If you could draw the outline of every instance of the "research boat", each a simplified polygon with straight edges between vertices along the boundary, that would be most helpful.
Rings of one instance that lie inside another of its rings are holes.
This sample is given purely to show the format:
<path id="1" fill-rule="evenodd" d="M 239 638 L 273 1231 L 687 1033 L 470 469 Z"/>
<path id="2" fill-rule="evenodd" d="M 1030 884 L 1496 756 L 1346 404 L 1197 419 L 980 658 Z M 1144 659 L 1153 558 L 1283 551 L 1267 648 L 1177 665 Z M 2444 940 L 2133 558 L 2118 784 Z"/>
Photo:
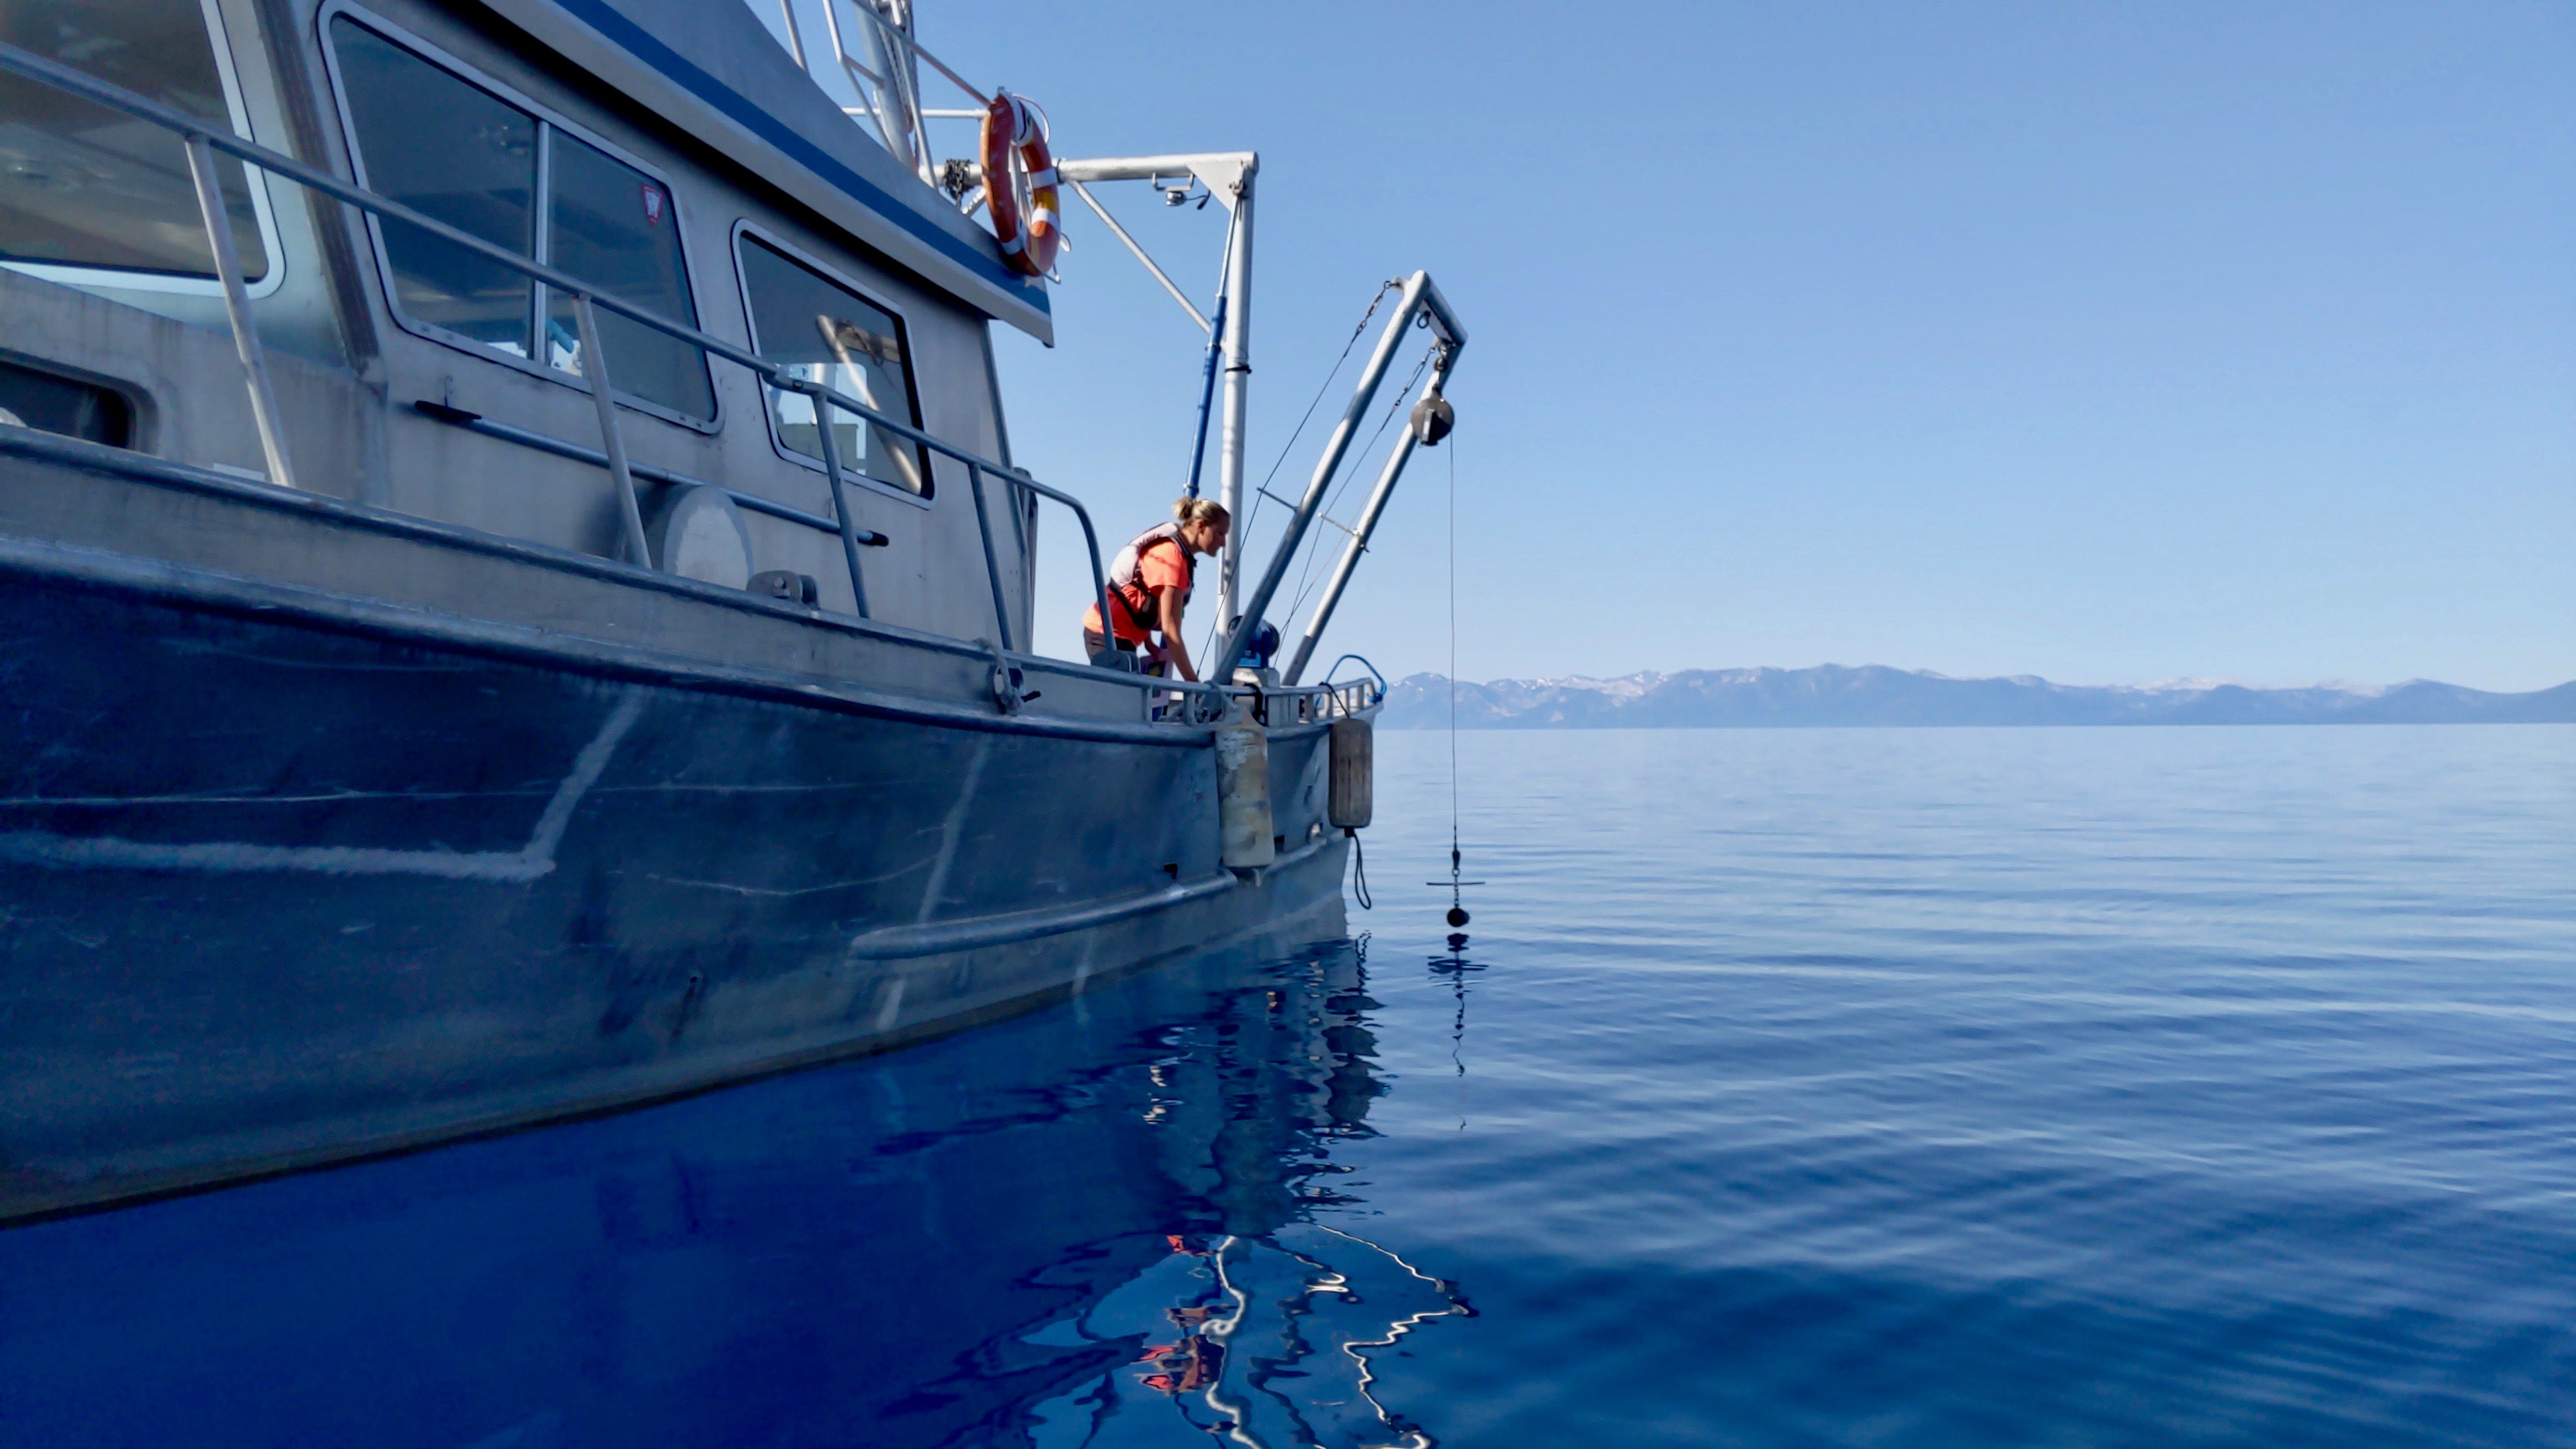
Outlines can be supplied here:
<path id="1" fill-rule="evenodd" d="M 0 21 L 0 960 L 0 1221 L 72 1211 L 615 1108 L 953 1031 L 1230 938 L 1336 936 L 1382 680 L 1301 680 L 1343 586 L 1415 446 L 1438 441 L 1464 330 L 1427 274 L 1411 275 L 1258 581 L 1240 569 L 1241 529 L 1215 570 L 1227 678 L 1198 686 L 1032 650 L 1039 524 L 1078 527 L 1102 591 L 1101 540 L 1080 501 L 1014 465 L 992 355 L 996 323 L 1053 342 L 1048 280 L 1033 263 L 1058 190 L 1127 179 L 1207 188 L 1229 216 L 1219 297 L 1205 322 L 1221 499 L 1242 501 L 1256 157 L 1243 153 L 1051 161 L 1021 99 L 977 90 L 923 49 L 898 0 L 761 13 L 697 0 L 31 0 Z M 1264 619 L 1412 328 L 1427 334 L 1415 425 L 1400 432 L 1286 665 L 1263 653 Z M 923 66 L 984 108 L 976 158 L 933 155 Z"/>

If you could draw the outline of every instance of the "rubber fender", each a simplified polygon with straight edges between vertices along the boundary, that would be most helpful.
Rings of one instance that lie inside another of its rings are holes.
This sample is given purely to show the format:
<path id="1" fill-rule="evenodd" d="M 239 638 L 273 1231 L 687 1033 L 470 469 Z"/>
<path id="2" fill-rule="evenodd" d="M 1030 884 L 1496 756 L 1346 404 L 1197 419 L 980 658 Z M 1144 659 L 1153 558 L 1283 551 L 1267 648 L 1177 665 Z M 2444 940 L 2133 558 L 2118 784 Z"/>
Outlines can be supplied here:
<path id="1" fill-rule="evenodd" d="M 1336 829 L 1352 830 L 1369 827 L 1373 817 L 1373 724 L 1365 719 L 1342 719 L 1329 725 L 1329 782 L 1328 821 Z"/>
<path id="2" fill-rule="evenodd" d="M 1266 729 L 1246 721 L 1221 725 L 1214 731 L 1220 814 L 1220 859 L 1228 869 L 1264 869 L 1275 861 L 1277 846 L 1273 831 Z"/>

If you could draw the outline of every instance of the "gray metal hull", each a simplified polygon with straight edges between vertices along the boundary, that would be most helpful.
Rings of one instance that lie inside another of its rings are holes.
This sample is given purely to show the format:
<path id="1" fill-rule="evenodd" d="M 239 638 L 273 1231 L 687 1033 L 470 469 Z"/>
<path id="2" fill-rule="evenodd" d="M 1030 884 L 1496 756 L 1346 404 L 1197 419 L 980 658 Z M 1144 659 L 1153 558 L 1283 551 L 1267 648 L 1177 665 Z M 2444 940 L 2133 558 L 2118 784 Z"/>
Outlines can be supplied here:
<path id="1" fill-rule="evenodd" d="M 0 1233 L 9 1332 L 0 1333 L 0 1398 L 14 1445 L 366 1445 L 373 1449 L 458 1449 L 458 1445 L 857 1445 L 889 1449 L 1025 1444 L 1032 1406 L 1089 1389 L 1142 1347 L 1119 1333 L 1046 1334 L 1178 1267 L 1169 1235 L 1286 1234 L 1349 1186 L 1332 1159 L 1349 1137 L 1366 1135 L 1377 1082 L 1358 955 L 1326 945 L 1265 967 L 1258 947 L 1201 954 L 1052 1010 L 853 1067 L 826 1068 L 630 1114 L 216 1196 Z M 1364 1369 L 1294 1294 L 1255 1311 L 1301 1326 L 1311 1357 L 1270 1382 L 1317 1418 L 1367 1404 L 1346 1386 Z M 1353 1243 L 1328 1260 L 1387 1322 L 1405 1311 L 1401 1270 Z"/>
<path id="2" fill-rule="evenodd" d="M 1340 934 L 1343 843 L 1315 818 L 1325 761 L 1321 728 L 1275 730 L 1270 751 L 1284 855 L 1255 882 L 1218 867 L 1214 763 L 1204 733 L 999 712 L 925 689 L 917 699 L 739 666 L 697 672 L 661 653 L 530 632 L 444 608 L 259 582 L 208 565 L 81 547 L 82 508 L 117 510 L 116 487 L 155 481 L 102 473 L 78 509 L 27 459 L 0 459 L 0 529 L 26 496 L 49 499 L 53 540 L 0 532 L 0 1220 L 44 1214 L 634 1103 L 946 1031 L 1079 991 L 1087 982 L 1250 931 L 1316 939 Z M 341 557 L 368 527 L 420 555 L 384 580 L 458 580 L 479 541 L 299 503 L 319 557 Z M 277 500 L 181 478 L 195 504 L 222 507 L 234 538 L 276 526 Z M 533 559 L 514 608 L 575 576 L 615 587 L 592 561 Z M 687 633 L 686 597 L 652 604 L 664 633 Z M 901 656 L 906 640 L 856 641 Z"/>

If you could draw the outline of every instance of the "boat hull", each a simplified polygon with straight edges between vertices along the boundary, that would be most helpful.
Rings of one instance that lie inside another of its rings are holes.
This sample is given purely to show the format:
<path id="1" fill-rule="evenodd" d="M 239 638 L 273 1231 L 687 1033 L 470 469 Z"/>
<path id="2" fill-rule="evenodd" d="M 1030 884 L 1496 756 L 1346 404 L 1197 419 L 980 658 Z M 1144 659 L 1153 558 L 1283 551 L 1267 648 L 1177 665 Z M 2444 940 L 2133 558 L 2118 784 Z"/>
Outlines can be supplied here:
<path id="1" fill-rule="evenodd" d="M 1216 1238 L 1280 1235 L 1347 1273 L 1381 1329 L 1409 1302 L 1394 1264 L 1297 1222 L 1344 1198 L 1333 1152 L 1367 1127 L 1377 1083 L 1359 953 L 1330 945 L 1298 953 L 1257 942 L 1169 964 L 1078 1003 L 898 1054 L 600 1120 L 230 1194 L 0 1233 L 9 1332 L 0 1333 L 0 1388 L 12 1444 L 515 1446 L 865 1443 L 873 1449 L 1011 1443 L 1045 1403 L 1089 1392 L 1160 1337 L 1043 1331 L 1120 1303 L 1154 1318 L 1201 1288 Z M 1309 1357 L 1274 1382 L 1318 1417 L 1367 1404 L 1346 1385 L 1367 1363 L 1315 1329 L 1337 1312 L 1291 1293 L 1266 1297 L 1254 1312 L 1304 1324 Z"/>
<path id="2" fill-rule="evenodd" d="M 488 649 L 117 582 L 14 567 L 0 572 L 0 956 L 0 1220 L 53 1213 L 630 1104 L 912 1040 L 1053 1000 L 1099 979 L 1249 931 L 1339 935 L 1344 844 L 1309 814 L 1326 767 L 1321 731 L 1277 731 L 1270 749 L 1285 852 L 1279 866 L 1249 881 L 1218 866 L 1214 762 L 1203 733 L 1043 731 L 958 710 L 909 712 Z"/>

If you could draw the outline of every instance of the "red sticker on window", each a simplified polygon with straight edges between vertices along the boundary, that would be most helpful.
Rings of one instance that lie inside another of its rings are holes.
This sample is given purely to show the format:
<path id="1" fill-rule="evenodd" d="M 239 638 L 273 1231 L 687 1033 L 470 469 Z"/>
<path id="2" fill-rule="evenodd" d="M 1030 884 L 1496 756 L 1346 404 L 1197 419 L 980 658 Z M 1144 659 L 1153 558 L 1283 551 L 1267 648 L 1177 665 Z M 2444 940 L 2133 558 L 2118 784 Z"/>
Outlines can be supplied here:
<path id="1" fill-rule="evenodd" d="M 659 188 L 649 183 L 641 185 L 643 211 L 649 224 L 658 224 L 662 218 L 666 203 L 665 195 Z"/>

